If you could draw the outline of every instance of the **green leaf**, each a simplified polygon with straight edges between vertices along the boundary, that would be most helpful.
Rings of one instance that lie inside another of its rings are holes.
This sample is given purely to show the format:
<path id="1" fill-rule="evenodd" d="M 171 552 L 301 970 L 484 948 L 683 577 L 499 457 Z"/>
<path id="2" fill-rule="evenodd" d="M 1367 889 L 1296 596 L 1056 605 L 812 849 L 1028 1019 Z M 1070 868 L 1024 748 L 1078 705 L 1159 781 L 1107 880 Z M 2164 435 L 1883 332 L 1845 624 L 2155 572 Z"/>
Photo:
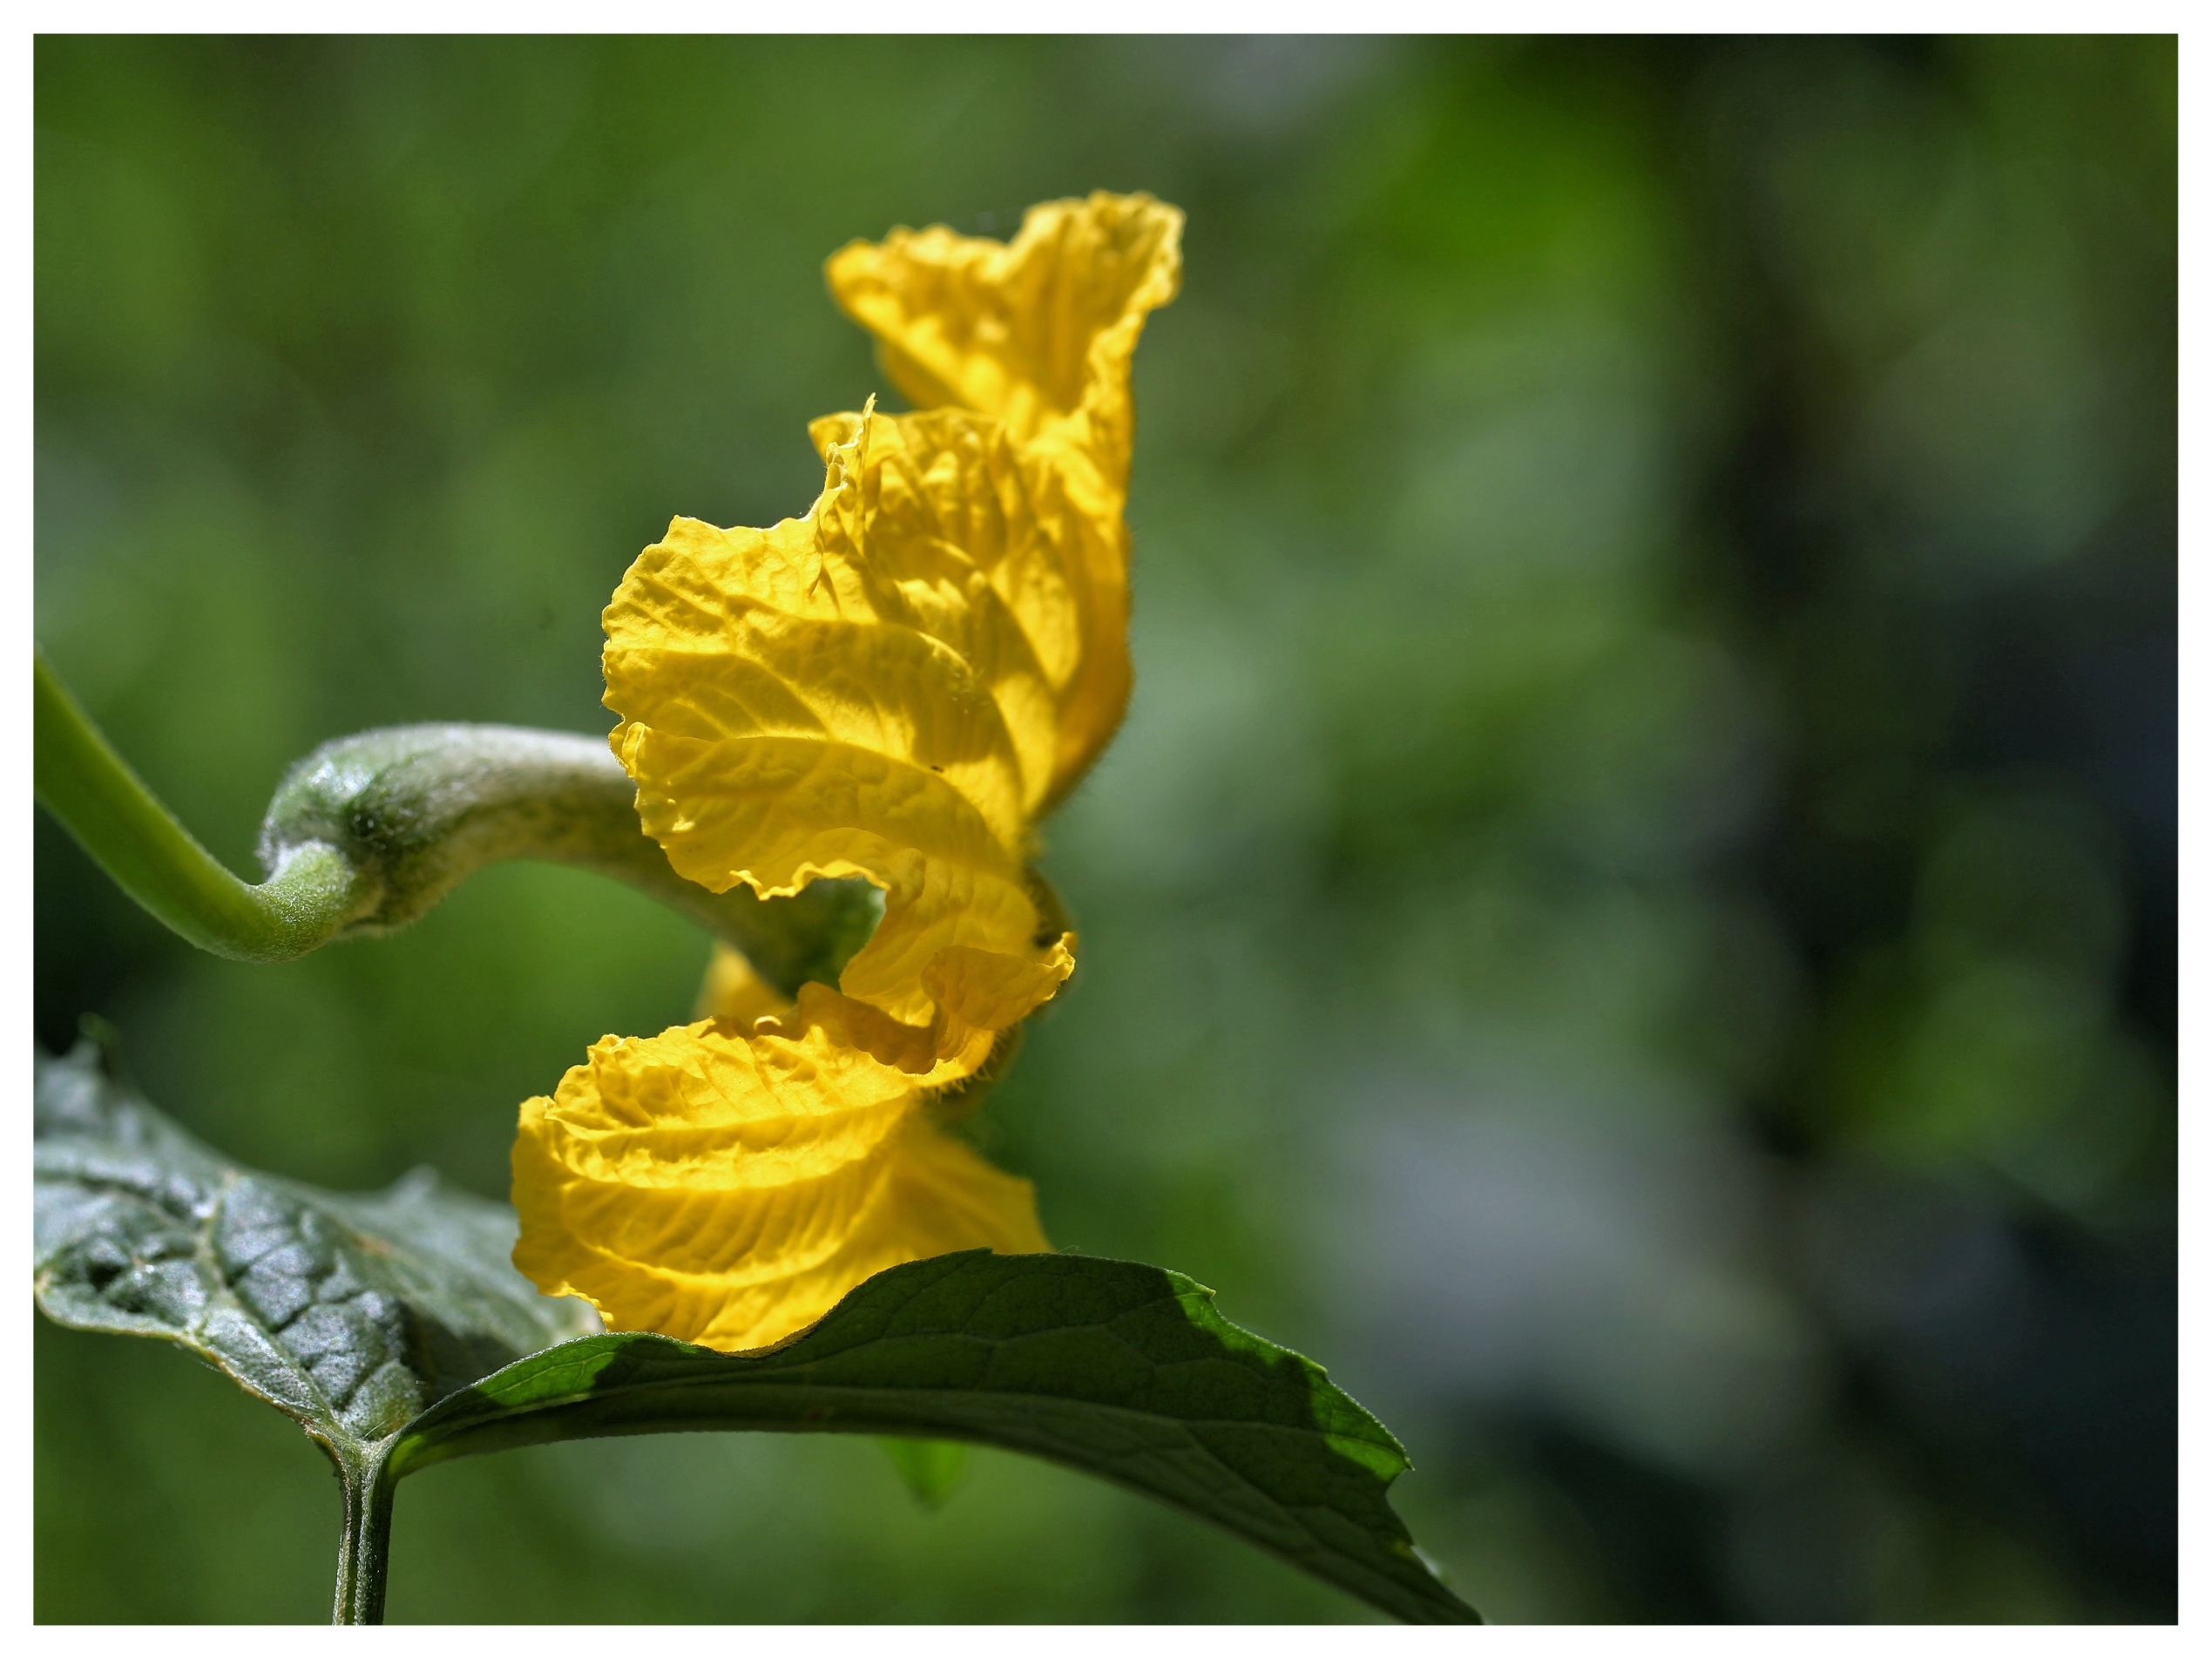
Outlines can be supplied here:
<path id="1" fill-rule="evenodd" d="M 733 1357 L 648 1333 L 585 1334 L 597 1322 L 585 1304 L 542 1297 L 508 1264 L 516 1223 L 506 1207 L 441 1190 L 425 1170 L 375 1195 L 342 1196 L 240 1168 L 192 1139 L 136 1095 L 89 1042 L 64 1060 L 36 1062 L 35 1286 L 39 1307 L 60 1324 L 177 1342 L 297 1420 L 339 1467 L 347 1507 L 336 1611 L 348 1622 L 379 1619 L 393 1489 L 401 1476 L 459 1455 L 597 1435 L 708 1430 L 858 1432 L 881 1437 L 917 1497 L 942 1502 L 970 1441 L 1047 1458 L 1178 1506 L 1410 1622 L 1474 1622 L 1477 1615 L 1424 1566 L 1386 1496 L 1408 1464 L 1399 1443 L 1311 1362 L 1224 1321 L 1203 1286 L 1160 1268 L 1089 1257 L 961 1253 L 895 1267 L 862 1283 L 813 1327 L 775 1348 Z"/>
<path id="2" fill-rule="evenodd" d="M 879 1441 L 898 1474 L 917 1502 L 932 1511 L 941 1508 L 965 1477 L 970 1448 L 964 1442 L 886 1436 Z"/>
<path id="3" fill-rule="evenodd" d="M 1179 1274 L 1140 1264 L 1079 1256 L 1002 1256 L 974 1250 L 895 1267 L 862 1283 L 815 1326 L 777 1348 L 733 1357 L 646 1332 L 590 1337 L 522 1359 L 432 1406 L 393 1443 L 387 1468 L 393 1479 L 458 1455 L 596 1435 L 728 1429 L 851 1432 L 971 1441 L 1045 1457 L 1180 1507 L 1410 1622 L 1475 1622 L 1478 1616 L 1424 1565 L 1385 1495 L 1408 1462 L 1397 1440 L 1311 1362 L 1227 1323 L 1214 1310 L 1211 1292 Z"/>
<path id="4" fill-rule="evenodd" d="M 542 1296 L 508 1261 L 517 1224 L 508 1207 L 441 1188 L 433 1172 L 420 1168 L 380 1195 L 343 1196 L 242 1168 L 192 1139 L 122 1082 L 90 1040 L 64 1059 L 36 1058 L 34 1151 L 34 1292 L 38 1307 L 64 1326 L 166 1339 L 186 1349 L 297 1422 L 331 1458 L 345 1486 L 348 1520 L 341 1579 L 361 1550 L 382 1553 L 370 1490 L 386 1448 L 418 1412 L 514 1358 L 599 1328 L 587 1304 Z"/>
<path id="5" fill-rule="evenodd" d="M 160 1337 L 186 1347 L 301 1424 L 314 1439 L 364 1447 L 391 1437 L 426 1406 L 514 1358 L 597 1328 L 587 1304 L 542 1296 L 508 1262 L 516 1225 L 507 1207 L 441 1188 L 433 1172 L 418 1168 L 382 1195 L 343 1196 L 241 1168 L 197 1142 L 105 1070 L 89 1040 L 64 1060 L 37 1058 L 35 1100 L 35 1292 L 39 1307 L 57 1322 L 78 1328 Z"/>

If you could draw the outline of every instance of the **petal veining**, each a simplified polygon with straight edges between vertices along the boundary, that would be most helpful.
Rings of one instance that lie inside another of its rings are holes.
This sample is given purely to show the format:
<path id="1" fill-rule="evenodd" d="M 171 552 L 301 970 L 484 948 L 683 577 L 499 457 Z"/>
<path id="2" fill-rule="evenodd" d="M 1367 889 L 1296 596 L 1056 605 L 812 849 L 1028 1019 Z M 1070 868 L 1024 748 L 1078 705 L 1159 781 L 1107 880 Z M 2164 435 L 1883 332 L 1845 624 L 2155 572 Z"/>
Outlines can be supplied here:
<path id="1" fill-rule="evenodd" d="M 997 521 L 988 539 L 944 510 L 964 484 L 930 495 L 928 475 L 946 444 L 910 445 L 899 419 L 863 411 L 828 442 L 826 487 L 809 516 L 765 530 L 722 530 L 682 518 L 633 565 L 605 615 L 606 702 L 623 716 L 610 741 L 637 785 L 640 819 L 682 875 L 719 892 L 743 881 L 764 897 L 793 892 L 816 876 L 863 876 L 885 891 L 885 914 L 875 935 L 845 967 L 840 988 L 910 1027 L 930 1028 L 938 1012 L 926 971 L 947 948 L 1004 956 L 1009 975 L 1053 959 L 1024 878 L 1032 814 L 1045 788 L 1055 741 L 1052 694 L 1018 613 L 953 536 L 980 540 L 991 567 L 1005 563 Z"/>
<path id="2" fill-rule="evenodd" d="M 896 1263 L 957 1249 L 1045 1249 L 1029 1184 L 994 1170 L 932 1122 L 925 1102 L 935 1077 L 913 1077 L 848 1044 L 834 1019 L 789 1033 L 741 1032 L 732 1022 L 707 1019 L 648 1039 L 604 1038 L 553 1094 L 524 1103 L 513 1155 L 514 1197 L 522 1224 L 516 1265 L 549 1294 L 579 1294 L 593 1301 L 611 1330 L 652 1330 L 727 1350 L 768 1344 L 812 1322 L 861 1280 Z"/>
<path id="3" fill-rule="evenodd" d="M 1082 775 L 1120 722 L 1131 685 L 1126 649 L 1128 538 L 1123 515 L 1135 430 L 1129 365 L 1148 313 L 1173 299 L 1180 285 L 1181 212 L 1147 195 L 1100 193 L 1032 207 L 1012 242 L 961 236 L 944 227 L 896 230 L 880 244 L 854 242 L 830 257 L 825 274 L 837 303 L 876 336 L 882 367 L 903 393 L 923 410 L 957 408 L 998 420 L 1030 466 L 1041 516 L 1059 527 L 1055 580 L 1072 608 L 1073 658 L 1063 660 L 1055 762 L 1046 800 L 1059 800 Z"/>

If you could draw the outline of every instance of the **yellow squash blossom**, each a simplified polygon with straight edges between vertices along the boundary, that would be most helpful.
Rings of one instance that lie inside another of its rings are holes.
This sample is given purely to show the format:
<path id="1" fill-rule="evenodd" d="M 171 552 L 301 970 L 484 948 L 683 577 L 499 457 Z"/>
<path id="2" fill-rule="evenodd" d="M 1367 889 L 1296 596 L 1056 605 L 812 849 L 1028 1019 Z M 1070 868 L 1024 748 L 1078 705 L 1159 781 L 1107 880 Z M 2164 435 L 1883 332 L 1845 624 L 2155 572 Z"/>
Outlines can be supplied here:
<path id="1" fill-rule="evenodd" d="M 998 1172 L 939 1125 L 946 1092 L 974 1077 L 1072 971 L 1074 946 L 1028 875 L 1038 818 L 1077 782 L 1118 724 L 1128 694 L 1126 491 L 1133 430 L 1128 365 L 1147 314 L 1176 292 L 1181 214 L 1147 196 L 1099 195 L 1033 207 L 1011 245 L 933 228 L 841 249 L 827 269 L 838 303 L 876 335 L 883 369 L 919 412 L 836 414 L 813 423 L 826 484 L 807 516 L 759 531 L 680 519 L 632 565 L 605 614 L 606 702 L 621 718 L 610 741 L 636 786 L 640 820 L 681 874 L 719 893 L 742 883 L 763 898 L 795 893 L 815 877 L 862 877 L 883 891 L 883 920 L 833 987 L 809 983 L 788 1002 L 719 946 L 697 1022 L 649 1038 L 603 1038 L 551 1096 L 525 1102 L 514 1154 L 518 1267 L 547 1292 L 589 1297 L 612 1330 L 653 1330 L 727 1351 L 769 1344 L 814 1322 L 862 1279 L 899 1263 L 964 1248 L 1045 1250 L 1030 1184 Z"/>

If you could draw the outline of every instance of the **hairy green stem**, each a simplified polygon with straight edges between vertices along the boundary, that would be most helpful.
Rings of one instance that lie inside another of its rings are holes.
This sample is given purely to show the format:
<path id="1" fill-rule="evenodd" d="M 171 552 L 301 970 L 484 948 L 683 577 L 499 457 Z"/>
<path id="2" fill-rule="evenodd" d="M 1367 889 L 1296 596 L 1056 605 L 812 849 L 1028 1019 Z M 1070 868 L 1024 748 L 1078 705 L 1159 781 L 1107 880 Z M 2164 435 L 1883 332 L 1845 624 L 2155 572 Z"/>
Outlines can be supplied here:
<path id="1" fill-rule="evenodd" d="M 742 951 L 762 976 L 788 995 L 810 978 L 831 984 L 873 927 L 880 902 L 864 882 L 817 881 L 794 897 L 762 901 L 741 884 L 719 896 L 679 875 L 639 824 L 633 786 L 602 739 L 511 727 L 457 724 L 390 728 L 332 741 L 294 765 L 279 786 L 261 829 L 258 850 L 267 876 L 257 885 L 241 881 L 208 854 L 118 755 L 40 656 L 36 661 L 35 782 L 38 798 L 132 897 L 183 938 L 212 952 L 245 961 L 286 961 L 339 937 L 389 932 L 417 918 L 472 870 L 502 859 L 529 858 L 567 863 L 622 880 L 700 921 Z"/>
<path id="2" fill-rule="evenodd" d="M 396 1482 L 389 1478 L 381 1456 L 365 1464 L 334 1454 L 343 1493 L 343 1520 L 331 1622 L 339 1625 L 375 1625 L 382 1623 L 388 1578 L 392 1507 Z"/>
<path id="3" fill-rule="evenodd" d="M 240 882 L 206 852 L 129 768 L 53 674 L 41 654 L 35 657 L 34 774 L 37 796 L 131 897 L 177 933 L 203 949 L 237 959 L 279 961 L 315 948 L 361 908 L 366 882 L 333 848 L 302 845 L 287 865 L 258 888 Z"/>

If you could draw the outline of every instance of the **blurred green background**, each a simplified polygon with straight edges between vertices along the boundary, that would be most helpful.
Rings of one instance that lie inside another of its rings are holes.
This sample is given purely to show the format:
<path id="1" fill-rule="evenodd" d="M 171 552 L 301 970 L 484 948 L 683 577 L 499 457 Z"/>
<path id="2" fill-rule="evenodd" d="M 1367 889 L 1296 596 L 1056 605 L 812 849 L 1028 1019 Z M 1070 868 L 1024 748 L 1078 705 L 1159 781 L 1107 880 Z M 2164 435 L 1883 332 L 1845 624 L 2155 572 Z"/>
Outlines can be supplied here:
<path id="1" fill-rule="evenodd" d="M 1047 867 L 1084 929 L 1082 980 L 1038 1027 L 990 1117 L 993 1155 L 1034 1179 L 1057 1243 L 1187 1270 L 1239 1322 L 1315 1354 L 1410 1446 L 1398 1505 L 1453 1582 L 1495 1620 L 2168 1620 L 2175 1610 L 2175 49 L 2172 40 L 141 40 L 40 38 L 36 49 L 37 630 L 51 660 L 151 783 L 236 869 L 284 765 L 322 739 L 384 722 L 462 718 L 600 731 L 598 612 L 673 513 L 755 525 L 803 511 L 820 484 L 804 423 L 884 387 L 818 275 L 833 247 L 905 222 L 1006 234 L 1034 200 L 1146 188 L 1188 210 L 1187 288 L 1139 353 L 1133 706 L 1115 748 L 1053 826 Z M 398 1506 L 394 1620 L 1334 1620 L 1362 1609 L 1194 1522 L 1059 1469 L 984 1452 L 944 1513 L 923 1513 L 867 1442 L 760 1436 L 605 1441 L 470 1459 L 409 1482 Z M 37 1033 L 60 1048 L 87 1010 L 116 1020 L 152 1098 L 240 1159 L 342 1188 L 384 1184 L 419 1161 L 502 1195 L 514 1112 L 600 1037 L 687 1018 L 707 941 L 629 890 L 549 866 L 490 870 L 409 934 L 262 968 L 198 956 L 137 912 L 43 816 L 36 841 Z M 36 1615 L 46 1622 L 325 1618 L 338 1493 L 297 1430 L 173 1351 L 37 1325 Z"/>

